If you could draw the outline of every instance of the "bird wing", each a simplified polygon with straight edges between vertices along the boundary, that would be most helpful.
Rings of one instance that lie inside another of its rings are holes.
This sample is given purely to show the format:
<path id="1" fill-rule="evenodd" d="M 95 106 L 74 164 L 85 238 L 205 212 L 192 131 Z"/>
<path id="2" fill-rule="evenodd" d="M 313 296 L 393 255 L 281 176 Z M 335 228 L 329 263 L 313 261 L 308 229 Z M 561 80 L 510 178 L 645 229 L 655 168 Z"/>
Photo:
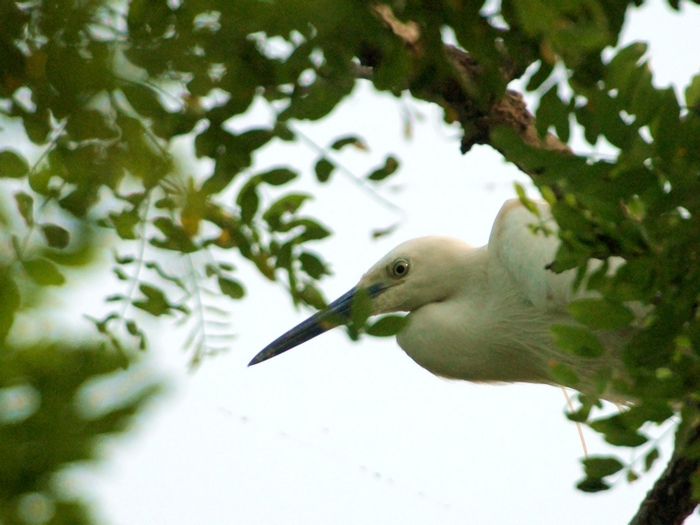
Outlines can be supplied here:
<path id="1" fill-rule="evenodd" d="M 547 227 L 554 232 L 546 237 L 543 232 L 533 233 L 528 226 L 537 223 L 537 218 L 517 199 L 511 199 L 504 203 L 494 222 L 488 244 L 489 257 L 492 264 L 497 265 L 510 276 L 511 280 L 535 307 L 542 310 L 561 309 L 573 298 L 571 287 L 575 276 L 575 271 L 570 270 L 557 275 L 545 267 L 554 260 L 559 243 L 556 223 L 551 218 L 550 208 L 545 201 L 533 201 L 539 210 L 542 219 L 547 220 Z"/>

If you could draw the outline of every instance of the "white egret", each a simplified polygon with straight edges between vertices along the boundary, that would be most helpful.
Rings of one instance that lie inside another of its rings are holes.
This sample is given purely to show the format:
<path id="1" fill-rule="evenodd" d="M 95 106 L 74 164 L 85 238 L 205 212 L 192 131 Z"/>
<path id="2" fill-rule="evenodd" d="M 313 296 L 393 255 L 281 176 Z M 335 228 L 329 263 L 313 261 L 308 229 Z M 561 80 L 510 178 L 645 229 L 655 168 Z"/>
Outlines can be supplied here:
<path id="1" fill-rule="evenodd" d="M 565 307 L 573 298 L 572 285 L 575 275 L 573 269 L 558 275 L 546 269 L 547 264 L 553 261 L 559 240 L 556 235 L 534 235 L 528 227 L 536 219 L 518 200 L 513 199 L 504 203 L 493 225 L 488 245 L 477 248 L 453 238 L 433 236 L 410 240 L 396 247 L 364 274 L 356 287 L 319 312 L 278 338 L 254 357 L 249 366 L 276 356 L 338 325 L 338 317 L 348 317 L 357 290 L 364 288 L 372 299 L 373 313 L 409 312 L 408 323 L 397 335 L 398 344 L 418 364 L 438 376 L 480 382 L 521 382 L 557 384 L 549 372 L 553 363 L 562 363 L 571 367 L 581 380 L 582 390 L 593 385 L 595 372 L 602 366 L 622 367 L 613 351 L 595 359 L 575 356 L 556 347 L 550 328 L 555 323 L 574 323 Z M 624 334 L 606 333 L 606 343 L 619 348 Z M 547 220 L 552 217 L 545 202 L 537 202 L 541 216 Z M 556 224 L 551 220 L 550 230 L 556 231 Z"/>

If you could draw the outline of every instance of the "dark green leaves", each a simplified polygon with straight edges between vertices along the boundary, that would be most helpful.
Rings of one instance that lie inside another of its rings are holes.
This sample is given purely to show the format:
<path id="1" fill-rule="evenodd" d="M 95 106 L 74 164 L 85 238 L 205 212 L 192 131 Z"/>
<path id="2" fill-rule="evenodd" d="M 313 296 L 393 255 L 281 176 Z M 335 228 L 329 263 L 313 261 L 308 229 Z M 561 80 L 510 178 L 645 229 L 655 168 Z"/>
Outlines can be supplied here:
<path id="1" fill-rule="evenodd" d="M 586 478 L 577 484 L 577 487 L 584 492 L 597 492 L 609 489 L 610 485 L 603 480 L 602 478 L 615 474 L 625 467 L 617 458 L 611 457 L 589 457 L 582 460 L 585 470 Z"/>
<path id="2" fill-rule="evenodd" d="M 47 259 L 41 258 L 35 258 L 37 259 L 22 260 L 22 266 L 30 277 L 38 284 L 44 286 L 59 286 L 65 283 L 64 277 L 54 264 Z"/>
<path id="3" fill-rule="evenodd" d="M 20 155 L 12 150 L 7 149 L 0 151 L 0 178 L 4 177 L 7 178 L 21 178 L 25 176 L 29 170 L 29 166 L 26 160 Z"/>
<path id="4" fill-rule="evenodd" d="M 604 299 L 581 299 L 568 304 L 567 308 L 574 318 L 581 323 L 593 329 L 606 330 L 611 330 L 624 327 L 634 320 L 634 315 L 629 308 L 619 303 Z"/>
<path id="5" fill-rule="evenodd" d="M 233 299 L 237 300 L 243 298 L 245 294 L 245 291 L 243 287 L 238 281 L 220 276 L 218 278 L 218 282 L 221 292 Z"/>
<path id="6" fill-rule="evenodd" d="M 170 314 L 173 309 L 183 310 L 184 308 L 171 304 L 168 300 L 164 292 L 153 286 L 145 283 L 139 284 L 139 289 L 146 299 L 139 299 L 132 301 L 133 306 L 143 310 L 155 316 Z"/>
<path id="7" fill-rule="evenodd" d="M 379 337 L 387 337 L 394 336 L 406 326 L 408 322 L 408 316 L 388 315 L 380 318 L 371 325 L 367 326 L 366 331 L 368 335 Z"/>
<path id="8" fill-rule="evenodd" d="M 570 130 L 569 121 L 569 115 L 570 107 L 561 100 L 558 95 L 558 86 L 555 84 L 542 96 L 536 114 L 536 126 L 540 136 L 545 136 L 549 127 L 553 125 L 558 136 L 562 142 L 567 143 L 569 139 Z"/>
<path id="9" fill-rule="evenodd" d="M 297 177 L 297 173 L 287 168 L 278 168 L 267 172 L 260 175 L 261 181 L 274 186 L 282 185 L 291 181 Z"/>
<path id="10" fill-rule="evenodd" d="M 399 162 L 394 156 L 389 156 L 386 160 L 384 166 L 373 171 L 366 177 L 370 180 L 375 181 L 379 181 L 383 180 L 391 175 L 396 172 L 399 166 Z"/>
<path id="11" fill-rule="evenodd" d="M 69 244 L 70 240 L 70 234 L 66 229 L 54 224 L 47 223 L 41 225 L 41 231 L 49 246 L 53 248 L 62 249 L 66 248 Z"/>
<path id="12" fill-rule="evenodd" d="M 324 157 L 317 161 L 314 167 L 317 179 L 323 183 L 328 181 L 332 172 L 335 168 L 335 165 L 330 161 Z"/>
<path id="13" fill-rule="evenodd" d="M 693 108 L 697 111 L 700 107 L 700 74 L 693 76 L 690 84 L 686 87 L 685 92 L 685 100 L 687 108 Z"/>
<path id="14" fill-rule="evenodd" d="M 551 330 L 555 337 L 556 342 L 559 347 L 581 357 L 593 358 L 601 356 L 605 352 L 605 348 L 597 337 L 586 328 L 569 325 L 553 325 Z"/>
<path id="15" fill-rule="evenodd" d="M 23 192 L 17 192 L 14 196 L 17 208 L 20 214 L 23 218 L 28 227 L 34 225 L 33 206 L 34 201 L 31 196 Z"/>
<path id="16" fill-rule="evenodd" d="M 340 150 L 347 146 L 353 146 L 360 149 L 366 149 L 363 140 L 356 136 L 348 136 L 336 140 L 331 146 L 331 149 L 336 150 Z"/>
<path id="17" fill-rule="evenodd" d="M 13 325 L 15 314 L 20 305 L 20 291 L 15 281 L 8 272 L 6 268 L 0 268 L 0 344 L 3 344 L 9 331 Z"/>

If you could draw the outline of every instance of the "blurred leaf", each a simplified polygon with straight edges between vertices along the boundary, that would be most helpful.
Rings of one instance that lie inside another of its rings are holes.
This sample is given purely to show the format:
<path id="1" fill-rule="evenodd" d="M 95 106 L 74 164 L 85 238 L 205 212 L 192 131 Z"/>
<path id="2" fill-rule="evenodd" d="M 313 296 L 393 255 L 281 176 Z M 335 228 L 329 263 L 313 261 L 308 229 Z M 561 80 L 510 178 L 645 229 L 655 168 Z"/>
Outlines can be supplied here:
<path id="1" fill-rule="evenodd" d="M 0 151 L 0 178 L 22 178 L 29 172 L 29 165 L 24 157 L 12 150 L 6 149 Z"/>
<path id="2" fill-rule="evenodd" d="M 328 181 L 332 172 L 335 168 L 335 165 L 330 161 L 324 157 L 317 161 L 315 166 L 315 170 L 316 176 L 319 181 L 323 183 Z"/>
<path id="3" fill-rule="evenodd" d="M 118 235 L 121 239 L 130 240 L 136 239 L 136 234 L 134 230 L 135 227 L 141 223 L 137 208 L 133 208 L 117 213 L 111 212 L 109 215 L 111 221 Z"/>
<path id="4" fill-rule="evenodd" d="M 583 480 L 576 485 L 578 489 L 584 492 L 593 493 L 603 491 L 610 489 L 610 485 L 605 482 L 601 479 L 597 478 L 588 478 L 588 477 Z"/>
<path id="5" fill-rule="evenodd" d="M 387 337 L 396 335 L 399 332 L 408 324 L 408 316 L 392 315 L 382 317 L 366 328 L 366 333 L 372 336 L 379 337 Z"/>
<path id="6" fill-rule="evenodd" d="M 363 288 L 358 288 L 354 295 L 351 310 L 351 323 L 358 330 L 365 325 L 366 320 L 372 315 L 372 302 L 369 293 Z"/>
<path id="7" fill-rule="evenodd" d="M 218 279 L 218 283 L 222 293 L 234 299 L 240 299 L 244 297 L 245 291 L 242 285 L 237 281 L 232 279 L 219 276 Z"/>
<path id="8" fill-rule="evenodd" d="M 550 364 L 550 373 L 555 381 L 559 384 L 566 386 L 575 387 L 579 383 L 580 379 L 571 367 L 563 363 L 558 362 Z"/>
<path id="9" fill-rule="evenodd" d="M 700 107 L 700 74 L 694 76 L 685 91 L 685 96 L 686 106 L 689 108 L 696 108 Z"/>
<path id="10" fill-rule="evenodd" d="M 258 209 L 259 203 L 259 197 L 256 190 L 256 186 L 252 184 L 248 184 L 242 189 L 237 198 L 237 204 L 239 204 L 241 211 L 241 220 L 246 223 L 251 223 Z"/>
<path id="11" fill-rule="evenodd" d="M 152 222 L 166 237 L 165 241 L 155 238 L 149 239 L 149 243 L 160 248 L 185 253 L 190 253 L 197 251 L 198 247 L 190 238 L 181 226 L 177 225 L 169 217 L 158 217 Z"/>
<path id="12" fill-rule="evenodd" d="M 336 140 L 331 146 L 331 149 L 336 150 L 340 150 L 349 145 L 351 145 L 361 150 L 366 149 L 363 140 L 356 136 L 348 136 Z"/>
<path id="13" fill-rule="evenodd" d="M 47 241 L 48 245 L 53 248 L 62 249 L 66 248 L 70 242 L 70 235 L 68 231 L 57 225 L 48 223 L 41 225 L 42 233 Z"/>
<path id="14" fill-rule="evenodd" d="M 624 466 L 617 458 L 611 457 L 589 457 L 582 460 L 585 470 L 587 476 L 602 478 L 613 474 L 621 470 Z"/>
<path id="15" fill-rule="evenodd" d="M 164 314 L 168 314 L 172 308 L 164 293 L 160 289 L 148 284 L 143 283 L 139 285 L 139 290 L 146 296 L 146 300 L 136 300 L 132 301 L 133 306 L 141 309 L 155 316 L 159 316 Z"/>
<path id="16" fill-rule="evenodd" d="M 321 310 L 327 307 L 327 304 L 319 290 L 316 287 L 309 283 L 305 283 L 304 286 L 298 293 L 299 298 L 305 303 L 319 310 Z"/>
<path id="17" fill-rule="evenodd" d="M 399 166 L 399 162 L 394 156 L 388 156 L 383 167 L 375 170 L 367 176 L 368 179 L 374 181 L 380 181 L 395 173 Z"/>
<path id="18" fill-rule="evenodd" d="M 581 357 L 593 358 L 601 356 L 605 353 L 605 348 L 596 336 L 586 328 L 568 325 L 555 325 L 550 328 L 555 337 L 556 344 L 561 348 Z"/>
<path id="19" fill-rule="evenodd" d="M 605 299 L 581 299 L 567 304 L 567 308 L 575 320 L 588 326 L 593 329 L 606 330 L 611 330 L 629 325 L 634 319 L 634 315 L 630 309 L 622 304 Z"/>
<path id="20" fill-rule="evenodd" d="M 568 143 L 570 131 L 569 118 L 569 107 L 558 97 L 558 85 L 555 84 L 542 96 L 535 116 L 537 129 L 540 136 L 544 137 L 547 133 L 549 127 L 553 125 L 556 130 L 557 135 L 563 143 Z"/>
<path id="21" fill-rule="evenodd" d="M 302 266 L 302 270 L 314 279 L 320 279 L 323 275 L 327 273 L 327 269 L 321 260 L 316 256 L 308 252 L 302 252 L 299 257 L 299 260 Z"/>
<path id="22" fill-rule="evenodd" d="M 15 314 L 19 307 L 21 298 L 19 289 L 14 280 L 5 268 L 0 271 L 0 345 L 4 342 L 13 324 L 14 320 Z"/>
<path id="23" fill-rule="evenodd" d="M 267 172 L 260 175 L 262 181 L 268 184 L 272 185 L 277 186 L 285 184 L 289 182 L 298 176 L 298 174 L 291 170 L 286 168 L 278 168 Z"/>
<path id="24" fill-rule="evenodd" d="M 286 213 L 294 214 L 305 201 L 312 198 L 309 194 L 303 194 L 295 193 L 283 196 L 271 205 L 263 215 L 263 219 L 267 222 L 271 230 L 276 231 L 281 225 L 281 217 Z"/>
<path id="25" fill-rule="evenodd" d="M 553 70 L 553 66 L 541 60 L 540 60 L 538 69 L 531 77 L 528 82 L 526 89 L 528 91 L 533 91 L 539 88 L 545 80 L 549 77 Z"/>
<path id="26" fill-rule="evenodd" d="M 16 192 L 14 196 L 17 208 L 24 220 L 27 225 L 31 227 L 34 224 L 33 209 L 34 200 L 31 196 L 23 192 Z"/>
<path id="27" fill-rule="evenodd" d="M 617 446 L 636 447 L 648 442 L 647 438 L 638 433 L 635 429 L 631 429 L 624 423 L 624 419 L 619 415 L 593 421 L 588 425 L 596 431 L 604 435 L 606 441 Z"/>
<path id="28" fill-rule="evenodd" d="M 29 276 L 38 284 L 44 286 L 59 286 L 65 283 L 65 278 L 53 263 L 46 259 L 42 258 L 35 258 L 37 259 L 26 260 L 22 260 L 22 265 Z"/>
<path id="29" fill-rule="evenodd" d="M 655 447 L 650 451 L 647 454 L 644 459 L 644 469 L 647 473 L 651 468 L 653 464 L 660 456 L 659 450 Z"/>

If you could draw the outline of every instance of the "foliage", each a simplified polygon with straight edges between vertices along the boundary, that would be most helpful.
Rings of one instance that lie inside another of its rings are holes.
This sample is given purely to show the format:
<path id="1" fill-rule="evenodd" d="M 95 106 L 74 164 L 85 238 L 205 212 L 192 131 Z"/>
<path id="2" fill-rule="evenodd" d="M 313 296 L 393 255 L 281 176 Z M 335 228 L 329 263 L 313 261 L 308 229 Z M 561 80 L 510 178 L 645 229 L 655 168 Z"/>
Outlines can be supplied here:
<path id="1" fill-rule="evenodd" d="M 238 301 L 246 291 L 225 256 L 227 249 L 252 263 L 267 280 L 283 279 L 294 303 L 321 307 L 325 303 L 316 283 L 328 272 L 326 263 L 307 246 L 331 234 L 320 222 L 299 212 L 310 196 L 288 190 L 301 170 L 284 164 L 262 173 L 253 168 L 255 153 L 276 141 L 305 142 L 293 123 L 326 118 L 364 76 L 379 90 L 414 96 L 443 106 L 446 121 L 460 120 L 466 137 L 491 144 L 530 175 L 552 207 L 562 242 L 553 271 L 577 268 L 582 283 L 590 258 L 606 261 L 587 276 L 587 286 L 603 295 L 598 303 L 572 304 L 572 316 L 590 328 L 555 327 L 555 335 L 566 350 L 593 357 L 606 352 L 595 331 L 627 326 L 632 319 L 625 304 L 642 304 L 650 313 L 624 350 L 625 376 L 602 370 L 596 391 L 582 397 L 573 419 L 587 422 L 599 396 L 613 391 L 637 403 L 621 414 L 589 423 L 612 444 L 635 447 L 644 444 L 643 425 L 666 421 L 681 400 L 682 432 L 696 419 L 700 369 L 700 325 L 696 313 L 700 290 L 700 149 L 700 76 L 695 77 L 681 102 L 672 88 L 655 88 L 642 42 L 615 51 L 611 60 L 603 60 L 603 49 L 615 47 L 627 12 L 643 0 L 504 1 L 490 13 L 478 1 L 391 2 L 391 17 L 370 1 L 341 2 L 300 0 L 172 1 L 159 0 L 17 3 L 5 0 L 0 3 L 0 94 L 5 122 L 20 127 L 42 153 L 34 163 L 11 147 L 0 150 L 0 174 L 14 198 L 15 212 L 3 216 L 5 239 L 13 251 L 3 252 L 0 335 L 6 336 L 29 283 L 55 287 L 64 284 L 63 267 L 73 264 L 81 249 L 79 232 L 90 227 L 111 230 L 119 240 L 119 253 L 134 249 L 136 255 L 115 255 L 115 274 L 129 284 L 129 291 L 109 298 L 122 306 L 94 324 L 118 347 L 121 326 L 145 348 L 145 333 L 125 315 L 129 304 L 156 316 L 206 311 L 202 293 L 216 289 Z M 612 159 L 600 160 L 524 143 L 516 132 L 504 126 L 483 137 L 463 113 L 482 118 L 503 97 L 510 79 L 522 77 L 529 70 L 527 89 L 540 95 L 535 124 L 541 135 L 553 130 L 560 141 L 568 142 L 572 125 L 580 125 L 591 146 L 605 140 L 617 150 Z M 180 175 L 170 153 L 174 138 L 193 136 L 196 157 L 212 160 L 210 172 Z M 313 175 L 322 183 L 330 182 L 337 167 L 333 152 L 363 141 L 349 134 L 320 149 Z M 458 73 L 443 41 L 448 29 L 479 68 L 479 80 Z M 267 126 L 234 131 L 230 120 L 246 112 L 254 101 L 265 101 L 272 117 Z M 600 490 L 618 465 L 613 460 L 587 461 L 583 490 Z M 396 172 L 398 161 L 389 155 L 365 180 L 380 181 Z M 553 363 L 552 375 L 575 387 L 578 379 L 561 363 Z M 158 262 L 169 254 L 184 264 L 180 276 L 165 271 Z M 194 362 L 216 347 L 194 333 Z M 370 329 L 379 335 L 398 329 L 400 322 L 387 321 Z M 610 256 L 625 259 L 615 272 L 608 272 Z M 276 196 L 268 203 L 267 188 Z"/>
<path id="2" fill-rule="evenodd" d="M 145 403 L 160 387 L 144 375 L 144 369 L 120 370 L 126 363 L 120 354 L 105 352 L 103 347 L 77 346 L 57 343 L 18 348 L 0 345 L 0 522 L 8 524 L 22 523 L 79 524 L 93 523 L 87 506 L 61 488 L 60 472 L 72 464 L 96 460 L 100 438 L 121 433 L 128 429 L 135 414 L 143 408 Z"/>

